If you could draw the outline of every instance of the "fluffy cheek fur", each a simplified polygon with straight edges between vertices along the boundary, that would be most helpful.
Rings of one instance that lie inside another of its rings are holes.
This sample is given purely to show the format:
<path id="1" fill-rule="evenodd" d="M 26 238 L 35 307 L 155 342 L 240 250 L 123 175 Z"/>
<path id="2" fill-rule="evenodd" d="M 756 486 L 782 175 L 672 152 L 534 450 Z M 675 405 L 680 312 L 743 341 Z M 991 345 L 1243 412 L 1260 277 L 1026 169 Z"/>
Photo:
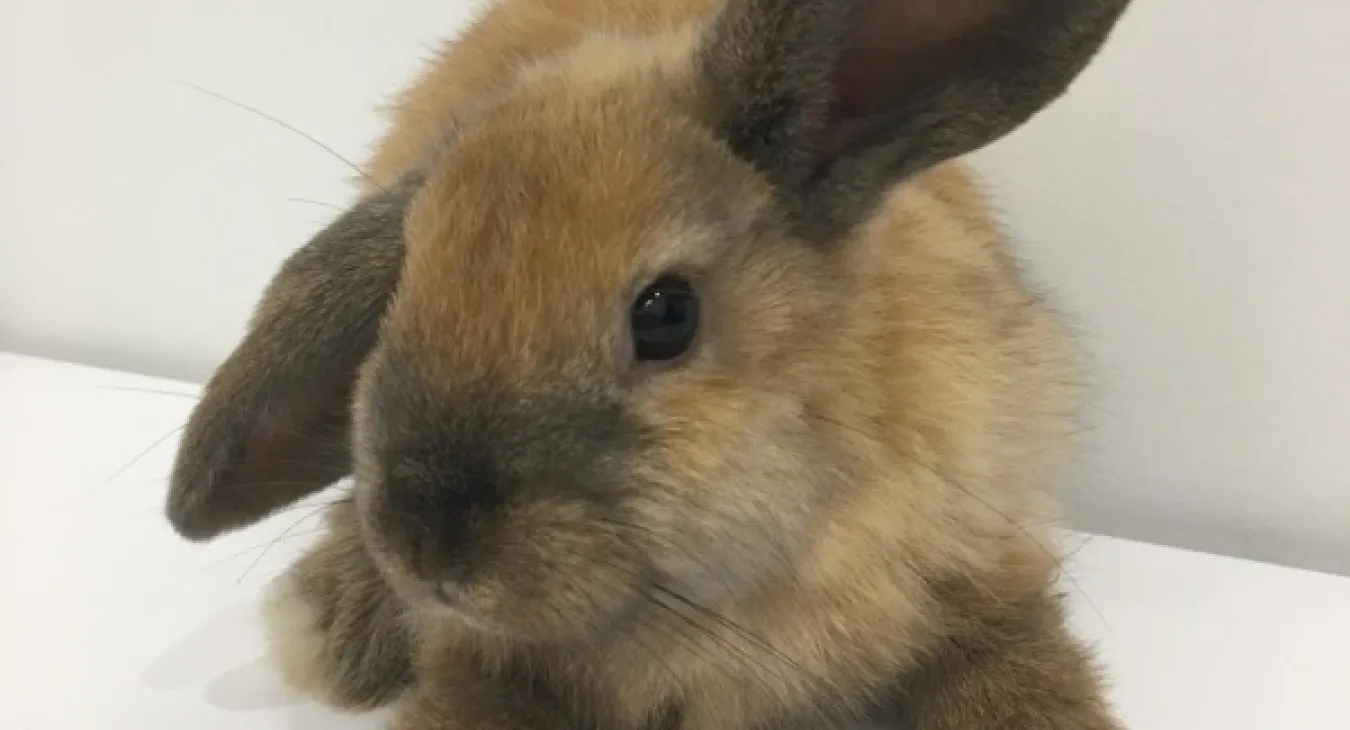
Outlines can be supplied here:
<path id="1" fill-rule="evenodd" d="M 650 544 L 653 566 L 668 586 L 707 606 L 752 591 L 757 584 L 790 575 L 843 481 L 847 468 L 821 441 L 819 425 L 812 419 L 812 391 L 822 381 L 817 332 L 828 327 L 829 297 L 822 294 L 819 278 L 806 275 L 820 264 L 807 260 L 820 254 L 781 240 L 750 243 L 727 265 L 741 274 L 734 282 L 714 282 L 705 289 L 706 334 L 703 353 L 686 371 L 655 378 L 638 394 L 636 407 L 652 430 L 651 446 L 633 469 L 636 494 L 622 505 Z"/>
<path id="2" fill-rule="evenodd" d="M 762 580 L 787 575 L 803 549 L 823 497 L 820 491 L 820 462 L 811 459 L 811 442 L 795 401 L 766 394 L 744 394 L 728 390 L 715 401 L 703 401 L 711 412 L 696 417 L 688 412 L 700 408 L 690 403 L 683 417 L 663 419 L 666 431 L 660 443 L 635 471 L 635 480 L 642 485 L 624 505 L 623 521 L 632 524 L 635 537 L 649 548 L 653 568 L 664 589 L 677 591 L 707 606 L 746 592 Z M 702 425 L 696 430 L 682 427 L 695 419 Z"/>

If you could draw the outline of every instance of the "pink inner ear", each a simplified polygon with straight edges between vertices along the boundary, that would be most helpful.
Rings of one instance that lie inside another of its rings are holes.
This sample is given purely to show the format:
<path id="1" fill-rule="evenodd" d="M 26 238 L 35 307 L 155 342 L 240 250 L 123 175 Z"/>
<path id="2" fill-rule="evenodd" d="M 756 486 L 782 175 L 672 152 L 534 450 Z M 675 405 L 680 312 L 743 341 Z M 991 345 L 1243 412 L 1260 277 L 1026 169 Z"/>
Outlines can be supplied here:
<path id="1" fill-rule="evenodd" d="M 321 489 L 345 476 L 350 464 L 347 440 L 351 386 L 349 378 L 337 377 L 310 384 L 303 392 L 291 396 L 290 401 L 255 426 L 248 435 L 238 460 L 227 466 L 219 476 L 212 502 L 216 509 L 232 513 L 230 520 L 254 521 L 281 507 Z"/>
<path id="2" fill-rule="evenodd" d="M 834 71 L 835 96 L 831 110 L 831 126 L 886 112 L 901 104 L 906 95 L 939 77 L 981 27 L 991 21 L 1000 0 L 872 0 L 857 11 L 845 50 Z"/>

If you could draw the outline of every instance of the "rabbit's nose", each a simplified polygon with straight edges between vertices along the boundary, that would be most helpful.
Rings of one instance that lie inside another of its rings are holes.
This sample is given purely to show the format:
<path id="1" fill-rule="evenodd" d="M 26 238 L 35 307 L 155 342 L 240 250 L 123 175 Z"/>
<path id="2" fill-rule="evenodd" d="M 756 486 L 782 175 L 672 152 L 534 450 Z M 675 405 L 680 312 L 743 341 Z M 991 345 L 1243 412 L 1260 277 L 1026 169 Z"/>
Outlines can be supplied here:
<path id="1" fill-rule="evenodd" d="M 441 571 L 439 580 L 434 582 L 433 589 L 437 600 L 448 606 L 456 605 L 462 597 L 467 576 L 467 571 L 461 566 L 455 566 Z"/>
<path id="2" fill-rule="evenodd" d="M 435 595 L 437 600 L 445 604 L 450 605 L 457 603 L 462 588 L 458 582 L 450 580 L 443 580 L 435 585 Z"/>

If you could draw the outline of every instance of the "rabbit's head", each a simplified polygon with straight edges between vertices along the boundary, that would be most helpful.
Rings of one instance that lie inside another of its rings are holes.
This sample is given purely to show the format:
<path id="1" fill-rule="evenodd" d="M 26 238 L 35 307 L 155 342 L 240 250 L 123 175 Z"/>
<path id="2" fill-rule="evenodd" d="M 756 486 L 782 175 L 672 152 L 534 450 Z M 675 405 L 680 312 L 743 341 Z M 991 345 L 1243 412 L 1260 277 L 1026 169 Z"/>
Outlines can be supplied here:
<path id="1" fill-rule="evenodd" d="M 213 377 L 187 428 L 172 482 L 168 514 L 179 533 L 198 540 L 247 525 L 349 473 L 370 554 L 410 602 L 443 608 L 486 630 L 543 639 L 601 630 L 658 588 L 708 604 L 788 575 L 841 505 L 875 476 L 865 448 L 888 439 L 866 421 L 840 422 L 837 400 L 880 398 L 887 387 L 858 338 L 858 321 L 887 319 L 888 293 L 868 287 L 854 255 L 879 207 L 906 179 L 1006 134 L 1062 93 L 1101 45 L 1127 1 L 1123 0 L 732 0 L 704 26 L 652 40 L 593 38 L 549 65 L 528 69 L 513 88 L 465 114 L 418 169 L 361 201 L 289 259 L 268 288 L 246 336 Z"/>

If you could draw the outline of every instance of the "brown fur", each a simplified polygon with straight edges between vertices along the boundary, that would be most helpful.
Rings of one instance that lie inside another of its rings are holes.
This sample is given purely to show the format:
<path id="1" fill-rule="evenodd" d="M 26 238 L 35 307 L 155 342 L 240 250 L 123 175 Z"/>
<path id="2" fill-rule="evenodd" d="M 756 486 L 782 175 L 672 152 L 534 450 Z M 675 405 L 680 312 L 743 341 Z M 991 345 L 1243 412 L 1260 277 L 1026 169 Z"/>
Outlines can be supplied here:
<path id="1" fill-rule="evenodd" d="M 1122 0 L 805 1 L 713 0 L 502 0 L 441 54 L 394 108 L 392 129 L 373 155 L 368 200 L 297 254 L 268 292 L 247 338 L 215 376 L 188 429 L 170 495 L 169 518 L 195 540 L 244 525 L 354 468 L 356 492 L 330 513 L 330 533 L 278 586 L 268 605 L 279 659 L 291 682 L 340 707 L 365 708 L 401 698 L 397 728 L 799 728 L 867 723 L 896 728 L 1114 728 L 1089 657 L 1066 632 L 1044 530 L 1055 515 L 1043 485 L 1067 445 L 1078 397 L 1073 352 L 1054 317 L 1022 280 L 973 180 L 952 158 L 998 138 L 1058 96 L 1098 49 L 1126 3 Z M 695 282 L 706 314 L 697 350 L 678 367 L 653 374 L 628 364 L 624 311 L 643 283 L 671 269 Z M 457 585 L 453 612 L 431 600 L 439 580 Z M 318 471 L 284 471 L 294 456 Z"/>

